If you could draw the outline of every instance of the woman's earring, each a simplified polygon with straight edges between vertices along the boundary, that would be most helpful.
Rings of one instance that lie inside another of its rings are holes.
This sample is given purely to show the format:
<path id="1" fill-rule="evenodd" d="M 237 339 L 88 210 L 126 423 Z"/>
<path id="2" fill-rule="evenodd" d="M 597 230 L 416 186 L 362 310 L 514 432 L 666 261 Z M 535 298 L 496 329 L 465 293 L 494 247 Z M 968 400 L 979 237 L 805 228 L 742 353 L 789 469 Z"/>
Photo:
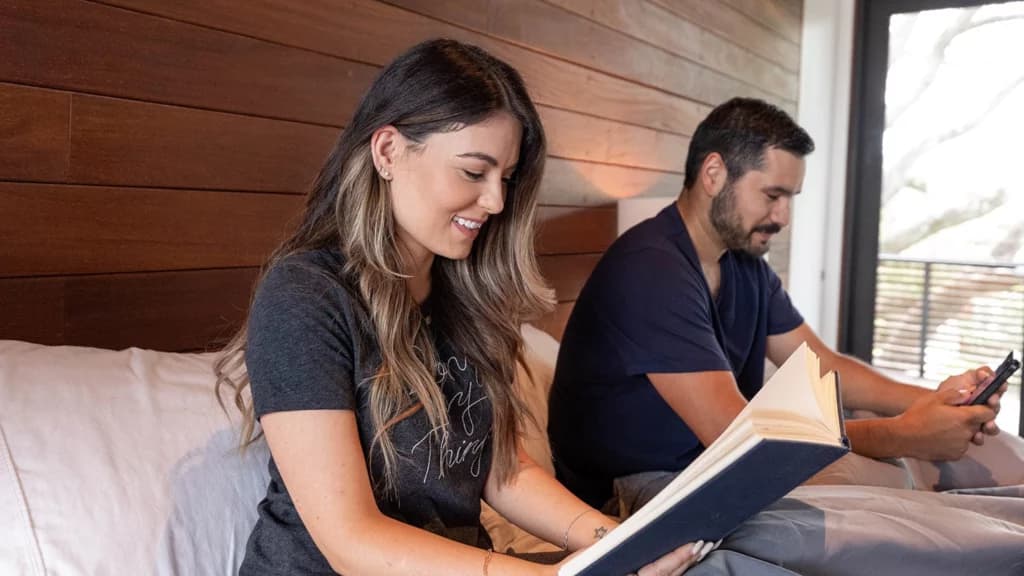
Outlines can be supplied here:
<path id="1" fill-rule="evenodd" d="M 386 180 L 390 180 L 390 174 L 388 170 L 382 167 L 379 170 L 379 172 L 381 177 Z"/>

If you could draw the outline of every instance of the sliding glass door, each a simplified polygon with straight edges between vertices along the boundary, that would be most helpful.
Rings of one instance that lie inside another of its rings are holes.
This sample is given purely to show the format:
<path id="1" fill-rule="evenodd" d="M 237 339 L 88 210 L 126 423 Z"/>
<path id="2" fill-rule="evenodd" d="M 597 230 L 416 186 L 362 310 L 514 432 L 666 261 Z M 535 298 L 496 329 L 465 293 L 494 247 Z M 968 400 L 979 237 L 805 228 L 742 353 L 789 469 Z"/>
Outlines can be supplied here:
<path id="1" fill-rule="evenodd" d="M 1024 1 L 994 2 L 899 0 L 864 0 L 858 8 L 860 23 L 854 84 L 850 176 L 845 244 L 842 347 L 905 380 L 931 383 L 979 364 L 996 365 L 1009 351 L 1024 352 L 1024 178 L 1020 174 L 1024 154 Z M 1013 380 L 998 422 L 1003 428 L 1024 432 L 1021 416 L 1020 373 Z"/>

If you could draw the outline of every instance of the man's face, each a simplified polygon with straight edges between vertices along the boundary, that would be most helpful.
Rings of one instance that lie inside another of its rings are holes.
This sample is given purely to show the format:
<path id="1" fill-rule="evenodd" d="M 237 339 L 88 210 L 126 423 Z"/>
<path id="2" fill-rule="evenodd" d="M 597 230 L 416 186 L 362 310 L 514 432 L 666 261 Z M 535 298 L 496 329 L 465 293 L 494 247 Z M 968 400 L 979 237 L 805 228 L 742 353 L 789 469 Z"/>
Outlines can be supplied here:
<path id="1" fill-rule="evenodd" d="M 791 200 L 801 190 L 805 169 L 805 161 L 796 155 L 777 149 L 768 149 L 765 154 L 762 168 L 749 170 L 738 179 L 727 181 L 722 189 L 712 202 L 710 217 L 712 225 L 727 248 L 731 250 L 742 250 L 758 258 L 768 252 L 771 237 L 789 224 Z"/>

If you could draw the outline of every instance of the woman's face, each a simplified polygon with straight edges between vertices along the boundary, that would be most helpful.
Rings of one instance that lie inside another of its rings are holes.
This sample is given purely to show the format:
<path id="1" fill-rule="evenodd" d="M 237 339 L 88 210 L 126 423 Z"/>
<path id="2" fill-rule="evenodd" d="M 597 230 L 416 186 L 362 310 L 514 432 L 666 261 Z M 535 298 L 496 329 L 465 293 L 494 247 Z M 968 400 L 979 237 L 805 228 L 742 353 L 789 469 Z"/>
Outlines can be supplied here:
<path id="1" fill-rule="evenodd" d="M 474 241 L 489 218 L 503 210 L 509 178 L 515 170 L 518 160 L 522 129 L 520 123 L 507 112 L 500 112 L 479 123 L 451 132 L 432 134 L 418 147 L 395 131 L 387 134 L 384 127 L 374 135 L 375 158 L 379 158 L 377 165 L 390 177 L 390 192 L 398 237 L 416 266 L 429 266 L 435 255 L 451 259 L 468 258 Z"/>

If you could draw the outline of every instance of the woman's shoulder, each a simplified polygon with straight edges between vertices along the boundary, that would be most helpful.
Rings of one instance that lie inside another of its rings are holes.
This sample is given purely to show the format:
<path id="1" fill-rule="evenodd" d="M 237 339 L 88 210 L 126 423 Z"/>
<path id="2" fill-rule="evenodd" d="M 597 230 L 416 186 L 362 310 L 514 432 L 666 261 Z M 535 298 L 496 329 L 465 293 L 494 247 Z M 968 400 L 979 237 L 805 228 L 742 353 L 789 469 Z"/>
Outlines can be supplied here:
<path id="1" fill-rule="evenodd" d="M 347 304 L 351 303 L 351 289 L 344 273 L 344 258 L 338 249 L 320 248 L 290 254 L 273 263 L 266 271 L 256 291 L 255 305 L 263 304 L 292 307 L 299 304 L 320 303 L 335 305 L 339 303 Z"/>
<path id="2" fill-rule="evenodd" d="M 344 257 L 339 250 L 330 248 L 317 248 L 293 253 L 283 257 L 270 265 L 262 278 L 262 284 L 269 284 L 275 286 L 284 286 L 298 289 L 309 288 L 320 288 L 328 286 L 339 286 L 344 285 Z"/>
<path id="3" fill-rule="evenodd" d="M 286 255 L 269 266 L 268 275 L 273 273 L 287 275 L 302 276 L 312 274 L 321 275 L 325 274 L 336 278 L 340 276 L 344 268 L 345 258 L 337 248 L 317 248 L 303 250 Z"/>
<path id="4" fill-rule="evenodd" d="M 252 388 L 256 416 L 278 411 L 316 409 L 344 409 L 356 406 L 351 391 L 344 386 L 353 381 L 352 369 L 362 354 L 362 343 L 350 293 L 344 286 L 340 275 L 343 269 L 339 255 L 322 250 L 290 254 L 274 262 L 267 270 L 260 282 L 248 316 L 245 362 Z"/>

